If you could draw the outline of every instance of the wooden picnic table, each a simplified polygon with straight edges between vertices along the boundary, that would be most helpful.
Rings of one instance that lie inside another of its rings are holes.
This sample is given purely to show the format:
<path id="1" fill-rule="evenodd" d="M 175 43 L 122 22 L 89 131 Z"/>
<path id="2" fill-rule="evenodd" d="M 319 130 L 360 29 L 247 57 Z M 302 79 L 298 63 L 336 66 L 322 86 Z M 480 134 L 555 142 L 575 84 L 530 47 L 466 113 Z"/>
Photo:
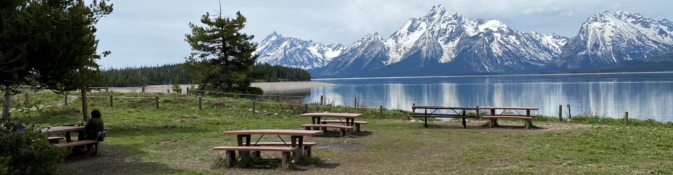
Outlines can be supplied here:
<path id="1" fill-rule="evenodd" d="M 82 126 L 54 126 L 56 127 L 43 128 L 40 130 L 44 133 L 47 133 L 48 135 L 55 134 L 63 133 L 65 136 L 66 142 L 70 142 L 72 141 L 71 136 L 71 132 L 78 132 L 78 137 L 81 137 L 83 130 L 84 132 L 84 127 Z"/>
<path id="2" fill-rule="evenodd" d="M 477 108 L 479 109 L 490 110 L 490 114 L 489 115 L 479 116 L 482 118 L 488 118 L 489 120 L 489 127 L 491 127 L 498 126 L 497 119 L 500 118 L 506 118 L 523 119 L 527 122 L 525 128 L 529 130 L 532 126 L 532 120 L 535 116 L 530 114 L 532 110 L 537 110 L 540 108 L 534 107 L 504 107 L 482 106 L 478 106 Z M 524 110 L 527 112 L 524 114 L 519 113 L 519 110 Z M 508 111 L 513 111 L 517 114 L 504 113 Z M 503 112 L 497 113 L 496 114 L 496 110 L 500 110 Z"/>
<path id="3" fill-rule="evenodd" d="M 325 117 L 325 121 L 326 120 L 330 117 L 335 117 L 339 119 L 343 118 L 347 121 L 345 122 L 347 126 L 354 126 L 355 124 L 354 119 L 362 116 L 362 114 L 352 113 L 303 113 L 305 114 L 300 114 L 300 117 L 311 117 L 312 119 L 312 124 L 319 124 L 322 122 L 320 121 L 322 117 Z"/>
<path id="4" fill-rule="evenodd" d="M 301 130 L 294 130 L 272 129 L 263 129 L 261 130 L 247 130 L 227 131 L 223 133 L 226 135 L 236 135 L 237 137 L 238 146 L 252 146 L 256 143 L 259 142 L 264 135 L 277 135 L 285 144 L 286 142 L 279 136 L 284 135 L 292 137 L 290 143 L 285 145 L 298 149 L 295 150 L 294 157 L 295 161 L 300 161 L 302 156 L 303 148 L 303 141 L 305 136 L 315 136 L 323 134 L 323 131 Z M 255 143 L 251 143 L 251 135 L 260 135 L 260 136 Z M 239 151 L 239 156 L 244 156 L 248 151 Z"/>
<path id="5" fill-rule="evenodd" d="M 424 127 L 428 128 L 427 123 L 428 117 L 439 118 L 462 118 L 462 124 L 465 129 L 466 127 L 466 118 L 478 118 L 479 112 L 479 108 L 473 107 L 455 107 L 433 106 L 416 106 L 414 103 L 412 106 L 412 116 L 417 117 L 424 117 L 425 122 Z M 465 111 L 475 111 L 475 115 L 467 115 Z M 448 110 L 454 113 L 442 113 L 439 111 L 445 111 Z M 424 112 L 416 112 L 417 109 L 422 109 Z"/>

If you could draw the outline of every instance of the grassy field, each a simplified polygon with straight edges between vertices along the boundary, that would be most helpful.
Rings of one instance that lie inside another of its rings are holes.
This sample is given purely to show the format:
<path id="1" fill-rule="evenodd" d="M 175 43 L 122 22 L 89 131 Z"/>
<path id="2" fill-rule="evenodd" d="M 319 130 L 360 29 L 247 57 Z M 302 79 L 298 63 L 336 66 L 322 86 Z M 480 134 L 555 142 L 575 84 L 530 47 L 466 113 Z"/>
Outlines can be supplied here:
<path id="1" fill-rule="evenodd" d="M 539 116 L 532 122 L 536 127 L 530 130 L 523 130 L 523 121 L 513 120 L 500 121 L 503 127 L 490 129 L 484 126 L 487 121 L 469 120 L 467 129 L 463 129 L 458 121 L 432 121 L 429 128 L 424 128 L 421 121 L 410 119 L 408 112 L 384 109 L 382 117 L 377 109 L 358 109 L 309 105 L 309 112 L 356 112 L 365 114 L 361 119 L 370 123 L 362 127 L 364 132 L 341 138 L 330 135 L 308 138 L 304 141 L 318 142 L 312 154 L 322 160 L 321 164 L 313 166 L 298 166 L 294 169 L 272 169 L 214 168 L 210 166 L 225 153 L 210 150 L 215 146 L 236 144 L 236 137 L 221 134 L 229 130 L 254 129 L 300 129 L 301 124 L 310 123 L 310 119 L 297 116 L 305 110 L 304 104 L 293 106 L 271 102 L 256 102 L 256 114 L 251 113 L 252 100 L 206 97 L 200 111 L 196 97 L 165 94 L 111 94 L 101 93 L 90 99 L 90 109 L 98 108 L 102 111 L 108 133 L 106 140 L 102 143 L 100 155 L 93 157 L 81 156 L 68 158 L 58 169 L 63 174 L 283 174 L 523 174 L 673 174 L 673 124 L 646 120 L 631 120 L 631 126 L 623 126 L 623 120 L 584 116 L 578 116 L 569 121 L 558 122 L 558 118 Z M 30 103 L 41 103 L 30 110 L 17 111 L 12 115 L 25 124 L 36 124 L 41 127 L 75 123 L 81 119 L 81 114 L 71 112 L 82 104 L 78 98 L 71 98 L 67 107 L 63 105 L 65 97 L 51 93 L 32 93 Z M 280 157 L 279 153 L 262 153 L 265 158 Z M 160 96 L 160 108 L 156 110 L 154 96 Z M 115 95 L 114 108 L 109 105 L 109 95 Z M 277 141 L 278 137 L 264 137 L 263 141 Z M 20 95 L 14 98 L 16 103 L 22 103 Z"/>

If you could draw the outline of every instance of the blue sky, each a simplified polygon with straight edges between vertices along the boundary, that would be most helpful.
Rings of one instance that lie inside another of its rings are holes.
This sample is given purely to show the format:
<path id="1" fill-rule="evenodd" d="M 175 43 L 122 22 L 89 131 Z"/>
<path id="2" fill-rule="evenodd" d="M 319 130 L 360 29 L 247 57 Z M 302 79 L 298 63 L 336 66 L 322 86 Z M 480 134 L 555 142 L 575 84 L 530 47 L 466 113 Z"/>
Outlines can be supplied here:
<path id="1" fill-rule="evenodd" d="M 328 0 L 220 0 L 223 16 L 233 16 L 239 10 L 248 20 L 244 33 L 255 35 L 254 41 L 258 42 L 266 36 L 275 31 L 284 36 L 316 41 L 326 44 L 335 43 L 349 45 L 367 34 L 378 32 L 382 37 L 386 38 L 401 27 L 409 19 L 423 16 L 435 5 L 441 4 L 448 10 L 452 10 L 470 19 L 495 19 L 503 21 L 512 29 L 523 31 L 535 31 L 543 33 L 554 33 L 569 37 L 576 35 L 582 23 L 593 14 L 609 10 L 614 11 L 621 10 L 639 14 L 659 21 L 664 18 L 673 19 L 673 1 L 667 0 Z M 113 0 L 114 12 L 100 21 L 98 25 L 99 52 L 106 50 L 112 51 L 112 55 L 97 61 L 103 68 L 151 65 L 159 65 L 184 62 L 184 58 L 192 51 L 184 40 L 185 34 L 190 33 L 189 22 L 198 23 L 201 16 L 207 12 L 216 13 L 220 9 L 218 0 Z"/>

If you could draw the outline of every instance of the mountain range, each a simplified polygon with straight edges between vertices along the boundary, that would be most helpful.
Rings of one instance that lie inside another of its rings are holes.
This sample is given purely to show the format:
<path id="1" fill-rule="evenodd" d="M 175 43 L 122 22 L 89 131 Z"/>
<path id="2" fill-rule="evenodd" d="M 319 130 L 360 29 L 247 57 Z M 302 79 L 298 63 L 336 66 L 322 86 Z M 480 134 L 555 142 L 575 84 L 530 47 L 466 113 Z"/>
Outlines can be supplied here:
<path id="1" fill-rule="evenodd" d="M 319 43 L 283 36 L 275 32 L 263 39 L 255 53 L 259 55 L 258 62 L 308 69 L 314 77 L 348 77 L 435 75 L 501 73 L 520 73 L 588 69 L 606 66 L 625 61 L 645 59 L 664 51 L 673 49 L 673 23 L 665 19 L 659 21 L 643 17 L 637 13 L 607 11 L 593 15 L 583 23 L 577 36 L 569 38 L 553 34 L 546 34 L 534 32 L 522 32 L 510 28 L 504 23 L 498 20 L 468 19 L 439 5 L 433 7 L 426 15 L 408 20 L 401 28 L 386 39 L 380 37 L 378 33 L 368 34 L 349 46 L 338 44 L 323 45 Z"/>

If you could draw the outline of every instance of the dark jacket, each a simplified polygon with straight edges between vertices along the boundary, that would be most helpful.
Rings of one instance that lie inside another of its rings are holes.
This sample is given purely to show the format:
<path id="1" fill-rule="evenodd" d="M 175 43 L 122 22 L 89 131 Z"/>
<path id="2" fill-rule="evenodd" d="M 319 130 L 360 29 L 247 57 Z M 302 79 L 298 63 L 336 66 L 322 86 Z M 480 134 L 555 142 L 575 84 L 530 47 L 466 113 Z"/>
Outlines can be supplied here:
<path id="1" fill-rule="evenodd" d="M 104 123 L 102 119 L 100 118 L 90 118 L 86 125 L 84 129 L 85 133 L 85 139 L 90 140 L 95 140 L 98 132 L 103 130 L 104 128 Z"/>

